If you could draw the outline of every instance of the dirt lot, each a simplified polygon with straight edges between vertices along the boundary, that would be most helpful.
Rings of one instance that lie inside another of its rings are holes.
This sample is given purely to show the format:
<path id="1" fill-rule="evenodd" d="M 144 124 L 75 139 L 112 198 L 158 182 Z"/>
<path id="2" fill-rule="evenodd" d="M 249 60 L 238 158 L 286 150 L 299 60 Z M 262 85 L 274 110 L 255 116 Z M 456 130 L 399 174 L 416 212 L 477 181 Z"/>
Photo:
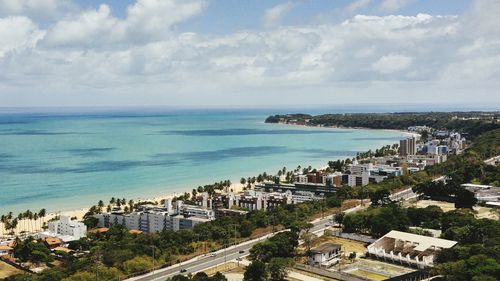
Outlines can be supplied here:
<path id="1" fill-rule="evenodd" d="M 420 200 L 411 204 L 411 206 L 421 208 L 425 208 L 425 207 L 433 205 L 438 206 L 445 212 L 451 211 L 456 209 L 454 205 L 454 203 L 444 202 L 446 201 L 426 200 Z M 498 219 L 498 216 L 493 209 L 488 207 L 476 206 L 474 209 L 477 218 L 481 218 Z"/>
<path id="2" fill-rule="evenodd" d="M 2 279 L 10 276 L 16 274 L 23 273 L 23 271 L 19 270 L 16 268 L 2 261 L 0 261 L 0 279 Z"/>

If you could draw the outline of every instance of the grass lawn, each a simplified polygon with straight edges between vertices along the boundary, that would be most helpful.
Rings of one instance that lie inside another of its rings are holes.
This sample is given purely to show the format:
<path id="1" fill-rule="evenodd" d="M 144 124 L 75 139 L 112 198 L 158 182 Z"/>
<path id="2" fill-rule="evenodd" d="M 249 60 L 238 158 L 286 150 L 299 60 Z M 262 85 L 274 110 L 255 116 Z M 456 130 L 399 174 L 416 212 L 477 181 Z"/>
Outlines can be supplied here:
<path id="1" fill-rule="evenodd" d="M 388 279 L 388 277 L 383 275 L 378 274 L 366 271 L 359 269 L 357 269 L 348 273 L 361 277 L 376 281 L 380 281 Z"/>

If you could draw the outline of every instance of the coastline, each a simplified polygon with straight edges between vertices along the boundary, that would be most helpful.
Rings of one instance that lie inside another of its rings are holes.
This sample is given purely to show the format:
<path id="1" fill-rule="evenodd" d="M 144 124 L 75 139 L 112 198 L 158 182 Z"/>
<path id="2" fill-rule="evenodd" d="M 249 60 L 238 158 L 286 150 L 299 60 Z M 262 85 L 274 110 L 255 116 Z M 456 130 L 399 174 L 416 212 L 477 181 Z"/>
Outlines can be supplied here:
<path id="1" fill-rule="evenodd" d="M 379 131 L 394 132 L 401 133 L 408 136 L 416 137 L 420 137 L 420 134 L 419 134 L 415 132 L 411 132 L 406 130 L 390 129 L 379 129 L 375 128 L 357 127 L 332 126 L 315 126 L 303 124 L 293 124 L 280 122 L 274 123 L 268 123 L 264 122 L 262 123 L 269 124 L 274 124 L 286 126 L 297 127 L 314 128 L 321 129 L 319 128 L 331 129 L 360 130 L 370 130 Z"/>
<path id="2" fill-rule="evenodd" d="M 60 210 L 57 211 L 49 210 L 45 217 L 37 220 L 26 220 L 28 219 L 19 220 L 18 226 L 16 229 L 16 233 L 29 232 L 35 232 L 40 231 L 44 223 L 47 223 L 58 216 L 67 216 L 71 218 L 75 218 L 78 220 L 83 220 L 84 215 L 90 210 L 90 206 L 86 207 L 74 209 Z M 185 192 L 171 192 L 170 194 L 150 197 L 138 198 L 131 198 L 136 202 L 144 202 L 149 201 L 156 202 L 160 203 L 162 200 L 175 197 L 181 195 Z M 241 183 L 232 183 L 229 188 L 233 190 L 233 192 L 241 192 L 246 185 L 242 185 Z M 5 231 L 3 223 L 0 222 L 0 234 L 4 234 Z M 191 190 L 187 191 L 186 192 L 191 192 Z M 105 206 L 107 203 L 105 200 Z"/>
<path id="3" fill-rule="evenodd" d="M 155 191 L 151 191 L 152 194 L 145 194 L 145 196 L 131 196 L 126 200 L 131 199 L 136 202 L 153 201 L 161 202 L 161 200 L 184 194 L 186 192 L 190 193 L 192 189 L 197 187 L 199 185 L 193 184 L 190 188 L 188 183 L 186 185 L 173 188 L 170 187 L 170 191 L 166 195 L 159 192 L 157 187 Z M 47 222 L 57 216 L 64 215 L 64 216 L 75 217 L 79 220 L 81 220 L 90 207 L 91 201 L 90 202 L 88 207 L 62 207 L 58 210 L 51 209 L 47 209 L 47 214 L 43 219 L 39 219 L 39 228 L 45 222 Z M 269 125 L 303 126 L 312 129 L 323 129 L 360 130 L 372 130 L 379 131 L 396 132 L 403 135 L 415 135 L 417 134 L 405 131 L 390 129 L 353 128 L 345 127 L 319 126 L 302 125 L 282 123 L 266 123 Z M 303 163 L 296 163 L 299 164 L 310 164 L 315 167 L 324 167 L 325 163 L 330 160 L 334 160 L 334 158 L 319 159 L 309 159 Z M 30 227 L 30 220 L 21 220 L 19 222 L 17 232 L 28 231 Z M 237 182 L 233 182 L 230 188 L 235 192 L 239 192 L 242 191 L 244 186 L 239 183 L 239 177 Z M 107 205 L 109 198 L 99 198 Z M 263 169 L 268 172 L 273 168 Z M 248 174 L 253 174 L 256 176 L 258 172 L 254 173 L 245 173 Z M 4 228 L 0 222 L 0 229 Z M 142 189 L 147 191 L 147 188 Z M 338 157 L 340 160 L 342 157 Z"/>

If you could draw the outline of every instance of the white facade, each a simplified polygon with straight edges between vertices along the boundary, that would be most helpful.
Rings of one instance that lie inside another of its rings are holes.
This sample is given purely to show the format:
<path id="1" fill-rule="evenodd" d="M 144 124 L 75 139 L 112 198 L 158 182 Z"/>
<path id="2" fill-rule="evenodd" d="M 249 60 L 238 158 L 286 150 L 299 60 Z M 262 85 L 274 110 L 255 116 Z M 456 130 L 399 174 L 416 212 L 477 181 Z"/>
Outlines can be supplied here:
<path id="1" fill-rule="evenodd" d="M 341 253 L 341 245 L 337 244 L 327 243 L 318 247 L 311 249 L 311 256 L 309 259 L 309 263 L 312 264 L 326 265 L 333 264 L 335 259 L 339 258 Z"/>
<path id="2" fill-rule="evenodd" d="M 458 242 L 449 240 L 419 235 L 403 232 L 393 230 L 388 233 L 370 245 L 368 247 L 368 253 L 377 257 L 399 263 L 403 263 L 420 268 L 432 267 L 437 254 L 442 250 L 455 246 Z"/>
<path id="3" fill-rule="evenodd" d="M 67 242 L 69 240 L 77 240 L 81 238 L 86 237 L 87 228 L 85 224 L 77 221 L 72 221 L 69 217 L 65 216 L 61 216 L 60 220 L 52 221 L 48 222 L 48 229 L 49 233 L 57 237 L 64 237 L 63 241 Z"/>
<path id="4" fill-rule="evenodd" d="M 171 200 L 166 200 L 165 207 L 149 206 L 142 206 L 137 210 L 131 213 L 127 214 L 120 211 L 108 213 L 99 214 L 95 216 L 99 221 L 98 225 L 101 227 L 109 227 L 113 225 L 120 224 L 129 229 L 134 229 L 150 233 L 159 232 L 165 230 L 176 230 L 189 228 L 201 222 L 209 221 L 215 219 L 214 211 L 203 207 L 198 206 L 184 205 L 182 201 L 177 201 L 175 211 L 174 210 Z"/>

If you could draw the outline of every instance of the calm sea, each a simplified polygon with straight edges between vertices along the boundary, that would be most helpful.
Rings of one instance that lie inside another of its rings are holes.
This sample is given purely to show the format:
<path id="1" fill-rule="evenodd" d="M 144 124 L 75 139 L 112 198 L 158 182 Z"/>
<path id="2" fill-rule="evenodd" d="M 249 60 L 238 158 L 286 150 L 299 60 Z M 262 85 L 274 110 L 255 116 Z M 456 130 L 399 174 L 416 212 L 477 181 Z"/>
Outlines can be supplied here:
<path id="1" fill-rule="evenodd" d="M 279 111 L 273 110 L 164 110 L 130 110 L 56 111 L 37 113 L 12 111 L 0 112 L 0 212 L 46 209 L 56 211 L 90 206 L 100 199 L 107 200 L 111 197 L 140 198 L 157 195 L 165 195 L 194 188 L 201 185 L 227 179 L 237 182 L 242 177 L 254 176 L 263 171 L 274 172 L 285 166 L 292 168 L 302 165 L 323 166 L 330 160 L 354 156 L 358 152 L 394 143 L 404 135 L 400 132 L 371 130 L 311 128 L 268 124 L 262 123 L 266 117 Z"/>

